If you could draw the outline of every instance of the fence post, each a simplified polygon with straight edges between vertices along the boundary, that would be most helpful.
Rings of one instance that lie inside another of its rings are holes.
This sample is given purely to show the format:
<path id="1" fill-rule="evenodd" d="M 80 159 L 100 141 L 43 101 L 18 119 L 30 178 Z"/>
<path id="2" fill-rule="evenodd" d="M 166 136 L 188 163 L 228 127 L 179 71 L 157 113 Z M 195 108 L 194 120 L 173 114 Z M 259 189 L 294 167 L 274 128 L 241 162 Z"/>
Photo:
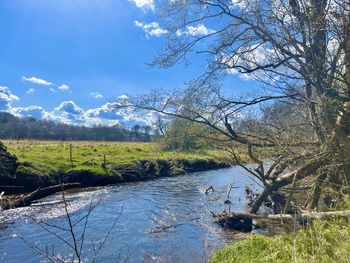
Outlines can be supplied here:
<path id="1" fill-rule="evenodd" d="M 73 164 L 72 151 L 72 145 L 70 142 L 70 148 L 69 146 L 70 152 L 70 160 L 71 166 L 73 169 Z"/>
<path id="2" fill-rule="evenodd" d="M 106 156 L 107 155 L 103 154 L 103 167 L 106 172 L 107 172 L 107 165 L 106 160 Z"/>

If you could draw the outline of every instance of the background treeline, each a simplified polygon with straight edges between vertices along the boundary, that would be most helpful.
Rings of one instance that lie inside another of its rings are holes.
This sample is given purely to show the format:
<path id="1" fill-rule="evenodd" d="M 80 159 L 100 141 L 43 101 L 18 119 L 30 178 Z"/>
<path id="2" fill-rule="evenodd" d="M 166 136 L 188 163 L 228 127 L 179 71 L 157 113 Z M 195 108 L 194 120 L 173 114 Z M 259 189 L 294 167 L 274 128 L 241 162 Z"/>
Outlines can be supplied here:
<path id="1" fill-rule="evenodd" d="M 52 140 L 81 140 L 114 141 L 143 141 L 145 142 L 150 141 L 150 134 L 151 128 L 148 126 L 143 126 L 135 125 L 132 129 L 127 129 L 120 125 L 115 125 L 110 127 L 104 126 L 87 127 L 70 125 L 51 122 L 53 121 L 40 120 L 36 120 L 32 118 L 19 118 L 5 112 L 0 112 L 0 139 L 29 139 Z"/>

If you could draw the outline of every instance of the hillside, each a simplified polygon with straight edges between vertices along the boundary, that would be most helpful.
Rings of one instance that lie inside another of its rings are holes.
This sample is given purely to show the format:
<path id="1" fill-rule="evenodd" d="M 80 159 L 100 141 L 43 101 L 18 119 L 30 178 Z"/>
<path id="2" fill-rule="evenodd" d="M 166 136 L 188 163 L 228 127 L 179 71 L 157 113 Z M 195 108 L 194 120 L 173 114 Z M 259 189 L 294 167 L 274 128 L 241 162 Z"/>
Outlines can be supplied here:
<path id="1" fill-rule="evenodd" d="M 0 112 L 0 139 L 26 139 L 49 140 L 64 140 L 105 141 L 143 141 L 145 142 L 150 141 L 150 127 L 146 126 L 143 127 L 136 125 L 130 130 L 120 125 L 115 125 L 110 127 L 104 126 L 100 126 L 89 127 L 69 125 L 45 120 L 38 120 L 31 118 L 19 118 L 7 112 Z"/>

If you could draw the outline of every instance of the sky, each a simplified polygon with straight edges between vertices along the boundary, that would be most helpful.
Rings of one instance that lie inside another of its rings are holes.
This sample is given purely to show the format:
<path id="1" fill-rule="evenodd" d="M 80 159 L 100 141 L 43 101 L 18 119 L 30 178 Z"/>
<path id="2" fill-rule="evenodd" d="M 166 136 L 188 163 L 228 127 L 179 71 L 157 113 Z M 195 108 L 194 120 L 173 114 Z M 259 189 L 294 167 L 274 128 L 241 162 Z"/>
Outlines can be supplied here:
<path id="1" fill-rule="evenodd" d="M 2 0 L 0 6 L 0 111 L 6 111 L 20 117 L 33 117 L 39 119 L 46 119 L 70 124 L 91 126 L 95 124 L 111 125 L 121 123 L 128 126 L 152 124 L 156 117 L 152 112 L 141 117 L 127 110 L 113 112 L 107 103 L 116 98 L 127 99 L 127 95 L 145 94 L 152 89 L 172 89 L 184 87 L 184 83 L 200 75 L 206 60 L 203 56 L 196 56 L 188 67 L 180 65 L 170 69 L 160 69 L 150 68 L 146 63 L 152 60 L 164 43 L 165 30 L 161 28 L 156 13 L 157 6 L 154 0 Z M 201 23 L 182 32 L 184 34 L 200 35 L 212 30 Z M 231 84 L 239 88 L 247 87 L 252 84 L 236 76 L 232 76 Z"/>

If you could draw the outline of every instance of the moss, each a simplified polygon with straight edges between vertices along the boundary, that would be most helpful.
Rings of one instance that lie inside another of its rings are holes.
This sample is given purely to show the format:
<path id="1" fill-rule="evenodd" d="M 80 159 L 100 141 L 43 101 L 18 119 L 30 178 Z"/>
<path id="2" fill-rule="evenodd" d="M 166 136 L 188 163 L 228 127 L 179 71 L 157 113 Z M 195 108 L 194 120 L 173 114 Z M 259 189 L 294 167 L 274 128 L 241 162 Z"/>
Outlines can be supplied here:
<path id="1" fill-rule="evenodd" d="M 270 237 L 259 235 L 251 235 L 248 239 L 241 241 L 217 251 L 211 258 L 211 263 L 256 262 L 318 262 L 349 262 L 350 254 L 350 225 L 346 221 L 339 219 L 334 219 L 327 221 L 315 221 L 312 226 L 298 232 L 291 234 L 285 234 L 274 237 Z"/>
<path id="2" fill-rule="evenodd" d="M 5 177 L 13 177 L 15 173 L 18 166 L 17 157 L 14 155 L 10 154 L 5 146 L 1 141 L 0 144 L 0 176 Z"/>

